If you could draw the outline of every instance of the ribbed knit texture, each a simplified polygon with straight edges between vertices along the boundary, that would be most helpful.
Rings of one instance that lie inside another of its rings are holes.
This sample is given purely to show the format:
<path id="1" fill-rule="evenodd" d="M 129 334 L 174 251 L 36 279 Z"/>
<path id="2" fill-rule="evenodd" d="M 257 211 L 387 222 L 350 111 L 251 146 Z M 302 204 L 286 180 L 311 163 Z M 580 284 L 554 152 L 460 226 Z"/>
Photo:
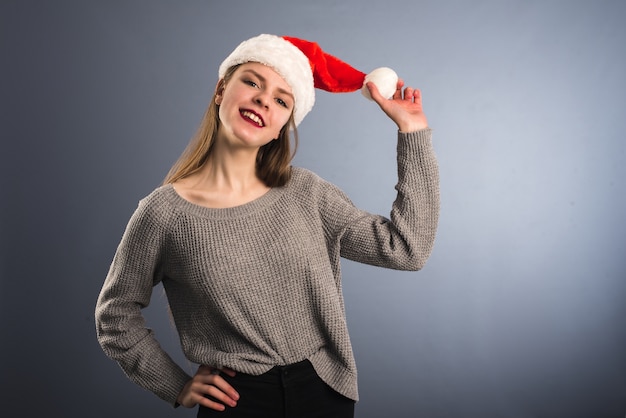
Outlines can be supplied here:
<path id="1" fill-rule="evenodd" d="M 356 367 L 347 328 L 341 287 L 340 258 L 396 269 L 417 270 L 424 265 L 433 248 L 439 212 L 439 182 L 437 162 L 431 143 L 431 130 L 427 130 L 398 135 L 398 193 L 389 218 L 369 214 L 356 208 L 339 189 L 305 169 L 293 168 L 292 180 L 284 187 L 273 189 L 254 201 L 234 208 L 212 209 L 193 204 L 180 197 L 171 185 L 162 186 L 142 200 L 129 222 L 113 260 L 96 306 L 96 324 L 98 339 L 107 355 L 118 362 L 130 379 L 172 404 L 191 377 L 164 352 L 145 323 L 140 310 L 149 304 L 154 284 L 163 283 L 186 358 L 195 363 L 229 368 L 256 376 L 277 365 L 287 365 L 309 358 L 320 377 L 335 390 L 351 399 L 358 400 Z"/>

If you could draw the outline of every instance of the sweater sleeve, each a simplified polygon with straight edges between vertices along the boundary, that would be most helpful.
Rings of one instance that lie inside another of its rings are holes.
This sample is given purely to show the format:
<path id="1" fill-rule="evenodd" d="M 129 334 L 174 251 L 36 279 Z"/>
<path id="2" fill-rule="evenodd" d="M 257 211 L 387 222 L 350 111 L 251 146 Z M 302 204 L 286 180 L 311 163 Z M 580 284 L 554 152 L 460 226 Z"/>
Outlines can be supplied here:
<path id="1" fill-rule="evenodd" d="M 139 205 L 129 222 L 116 252 L 98 299 L 95 312 L 97 338 L 105 353 L 119 364 L 127 376 L 134 382 L 175 406 L 177 396 L 191 377 L 179 367 L 160 346 L 150 329 L 146 326 L 141 310 L 149 305 L 153 287 L 161 281 L 160 265 L 165 255 L 166 231 L 162 225 L 165 221 L 163 214 L 144 199 Z"/>
<path id="2" fill-rule="evenodd" d="M 361 212 L 359 216 L 350 215 L 344 219 L 349 219 L 340 235 L 340 253 L 342 257 L 355 261 L 387 268 L 403 270 L 419 270 L 424 266 L 433 249 L 438 222 L 440 202 L 439 191 L 439 172 L 436 157 L 432 146 L 430 129 L 408 133 L 398 132 L 397 159 L 398 169 L 397 196 L 392 206 L 390 218 Z M 346 213 L 351 212 L 350 203 L 346 201 Z"/>

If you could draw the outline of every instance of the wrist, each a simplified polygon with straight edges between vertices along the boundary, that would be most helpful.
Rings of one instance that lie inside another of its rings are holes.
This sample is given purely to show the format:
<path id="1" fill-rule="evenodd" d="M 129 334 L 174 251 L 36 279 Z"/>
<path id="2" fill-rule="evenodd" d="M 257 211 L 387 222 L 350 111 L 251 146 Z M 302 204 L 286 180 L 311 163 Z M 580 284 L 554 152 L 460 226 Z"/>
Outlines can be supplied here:
<path id="1" fill-rule="evenodd" d="M 407 120 L 398 121 L 397 124 L 399 131 L 406 133 L 411 132 L 422 130 L 428 128 L 428 124 L 427 120 L 424 116 L 423 118 L 416 119 L 412 118 Z"/>
<path id="2" fill-rule="evenodd" d="M 429 128 L 428 124 L 411 124 L 409 125 L 398 125 L 398 128 L 399 132 L 404 133 L 408 133 L 420 131 Z"/>

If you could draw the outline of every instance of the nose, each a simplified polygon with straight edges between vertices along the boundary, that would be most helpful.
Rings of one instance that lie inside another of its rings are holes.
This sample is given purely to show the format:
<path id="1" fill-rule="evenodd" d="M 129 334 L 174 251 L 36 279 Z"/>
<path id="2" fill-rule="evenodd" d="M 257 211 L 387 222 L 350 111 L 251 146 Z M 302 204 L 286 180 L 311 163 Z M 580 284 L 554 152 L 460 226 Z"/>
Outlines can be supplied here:
<path id="1" fill-rule="evenodd" d="M 265 92 L 259 92 L 254 98 L 254 102 L 263 107 L 268 107 L 269 105 L 269 97 L 267 93 Z"/>

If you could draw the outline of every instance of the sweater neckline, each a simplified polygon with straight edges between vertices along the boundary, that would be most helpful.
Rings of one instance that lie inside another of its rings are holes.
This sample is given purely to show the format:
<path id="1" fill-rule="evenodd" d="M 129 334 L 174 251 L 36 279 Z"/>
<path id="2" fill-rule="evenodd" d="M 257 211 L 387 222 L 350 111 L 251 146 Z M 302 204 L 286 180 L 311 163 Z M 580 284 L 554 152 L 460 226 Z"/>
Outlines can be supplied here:
<path id="1" fill-rule="evenodd" d="M 237 206 L 225 208 L 212 208 L 196 204 L 191 202 L 179 195 L 171 183 L 163 186 L 163 190 L 169 199 L 180 209 L 188 213 L 201 217 L 215 219 L 221 219 L 243 217 L 261 210 L 271 205 L 278 200 L 284 191 L 284 187 L 271 188 L 266 193 L 251 201 Z"/>

